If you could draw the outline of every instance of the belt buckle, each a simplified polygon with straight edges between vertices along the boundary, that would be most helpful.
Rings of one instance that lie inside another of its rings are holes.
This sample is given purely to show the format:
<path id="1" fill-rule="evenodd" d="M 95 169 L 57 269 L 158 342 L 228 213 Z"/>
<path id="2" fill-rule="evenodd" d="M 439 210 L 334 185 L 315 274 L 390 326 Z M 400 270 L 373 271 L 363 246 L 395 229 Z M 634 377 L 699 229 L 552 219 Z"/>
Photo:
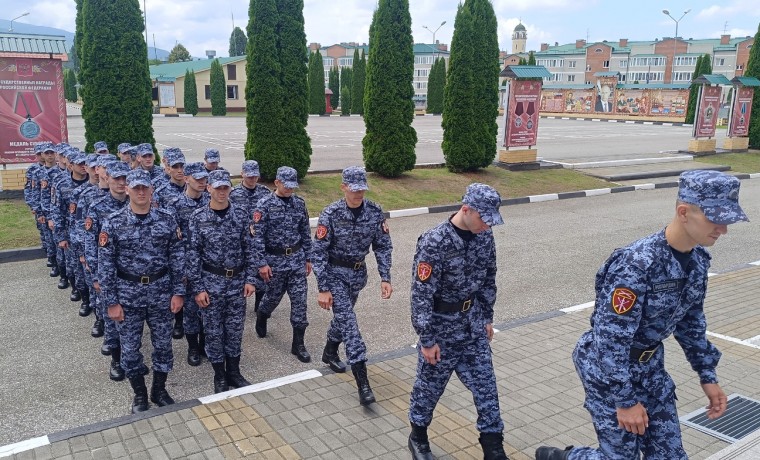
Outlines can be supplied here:
<path id="1" fill-rule="evenodd" d="M 354 265 L 353 269 L 356 270 L 358 270 L 362 268 L 363 264 L 363 262 L 355 262 Z"/>
<path id="2" fill-rule="evenodd" d="M 285 255 L 288 256 L 292 255 L 293 251 L 293 248 L 289 247 L 287 248 L 285 248 Z"/>
<path id="3" fill-rule="evenodd" d="M 141 284 L 145 285 L 150 284 L 150 277 L 148 276 L 141 276 L 140 279 L 140 284 Z"/>
<path id="4" fill-rule="evenodd" d="M 225 269 L 225 277 L 228 278 L 232 278 L 234 275 L 234 269 Z"/>
<path id="5" fill-rule="evenodd" d="M 640 355 L 639 360 L 640 363 L 645 363 L 649 361 L 657 351 L 657 348 L 650 350 L 646 350 Z"/>
<path id="6" fill-rule="evenodd" d="M 463 302 L 461 311 L 464 312 L 468 311 L 471 307 L 472 303 L 472 301 L 473 300 L 469 299 Z"/>

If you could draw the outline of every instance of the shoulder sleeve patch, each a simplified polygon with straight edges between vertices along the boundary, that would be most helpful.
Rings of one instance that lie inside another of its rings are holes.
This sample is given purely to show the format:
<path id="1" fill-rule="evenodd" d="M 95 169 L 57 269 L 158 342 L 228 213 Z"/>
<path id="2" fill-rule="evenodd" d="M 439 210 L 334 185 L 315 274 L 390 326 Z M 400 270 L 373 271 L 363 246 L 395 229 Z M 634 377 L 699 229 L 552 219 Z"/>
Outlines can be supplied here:
<path id="1" fill-rule="evenodd" d="M 614 289 L 612 296 L 612 308 L 615 313 L 619 315 L 628 314 L 636 303 L 637 295 L 630 289 L 622 287 Z"/>
<path id="2" fill-rule="evenodd" d="M 389 227 L 387 223 L 387 220 L 383 220 L 383 221 L 381 224 L 381 228 L 384 234 L 389 234 Z"/>
<path id="3" fill-rule="evenodd" d="M 320 240 L 324 239 L 327 236 L 328 232 L 328 228 L 324 225 L 319 224 L 317 228 L 316 233 L 316 238 Z"/>
<path id="4" fill-rule="evenodd" d="M 87 217 L 84 222 L 84 227 L 86 231 L 92 230 L 91 229 L 93 225 L 93 221 L 91 217 Z"/>
<path id="5" fill-rule="evenodd" d="M 76 212 L 77 204 L 73 202 L 69 204 L 69 212 L 70 214 L 74 214 Z"/>
<path id="6" fill-rule="evenodd" d="M 108 233 L 104 232 L 100 232 L 99 237 L 99 245 L 100 247 L 104 247 L 107 245 L 109 241 L 109 237 Z"/>
<path id="7" fill-rule="evenodd" d="M 262 213 L 259 211 L 255 211 L 253 214 L 253 219 L 254 223 L 258 223 L 261 219 L 262 217 Z"/>
<path id="8" fill-rule="evenodd" d="M 416 276 L 418 281 L 423 282 L 428 282 L 433 272 L 433 268 L 431 264 L 426 262 L 419 262 L 417 265 Z"/>

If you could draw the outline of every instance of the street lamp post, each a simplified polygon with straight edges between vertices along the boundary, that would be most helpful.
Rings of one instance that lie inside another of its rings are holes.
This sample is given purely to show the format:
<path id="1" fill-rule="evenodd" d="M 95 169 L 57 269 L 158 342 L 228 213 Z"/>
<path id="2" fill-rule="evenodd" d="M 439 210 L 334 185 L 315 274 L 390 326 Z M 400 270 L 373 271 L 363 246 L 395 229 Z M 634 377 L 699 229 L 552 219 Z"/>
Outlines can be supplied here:
<path id="1" fill-rule="evenodd" d="M 13 23 L 15 20 L 28 15 L 30 14 L 29 12 L 25 12 L 19 16 L 12 19 L 11 18 L 9 32 L 13 32 Z"/>
<path id="2" fill-rule="evenodd" d="M 661 11 L 669 17 L 674 21 L 676 25 L 675 29 L 674 44 L 674 52 L 672 60 L 671 84 L 674 84 L 675 70 L 675 62 L 677 45 L 678 31 L 679 22 L 684 16 L 690 12 L 690 9 L 687 9 L 681 16 L 677 21 L 673 16 L 670 15 L 669 11 L 665 9 Z"/>
<path id="3" fill-rule="evenodd" d="M 428 27 L 424 25 L 422 27 L 426 29 L 432 33 L 433 37 L 433 43 L 435 47 L 436 55 L 437 58 L 438 48 L 438 46 L 435 40 L 435 36 L 437 32 L 442 26 L 446 24 L 446 21 L 444 21 L 434 30 L 432 30 Z"/>

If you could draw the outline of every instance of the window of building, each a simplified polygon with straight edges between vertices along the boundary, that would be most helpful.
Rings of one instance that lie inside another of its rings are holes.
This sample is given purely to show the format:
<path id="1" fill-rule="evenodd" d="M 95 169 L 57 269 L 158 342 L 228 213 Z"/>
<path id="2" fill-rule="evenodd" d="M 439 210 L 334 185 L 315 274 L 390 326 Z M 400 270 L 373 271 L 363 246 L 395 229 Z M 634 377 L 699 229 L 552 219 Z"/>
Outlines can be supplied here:
<path id="1" fill-rule="evenodd" d="M 569 61 L 568 63 L 568 67 L 571 68 L 576 68 L 577 61 Z"/>
<path id="2" fill-rule="evenodd" d="M 575 80 L 575 75 L 568 75 L 567 81 L 570 82 L 574 82 Z"/>
<path id="3" fill-rule="evenodd" d="M 210 100 L 211 98 L 211 92 L 210 85 L 205 85 L 204 88 L 204 92 L 205 100 Z"/>
<path id="4" fill-rule="evenodd" d="M 623 60 L 619 62 L 619 68 L 623 69 L 627 68 L 628 64 L 628 62 L 627 60 Z"/>
<path id="5" fill-rule="evenodd" d="M 641 83 L 663 82 L 664 72 L 632 72 L 630 75 L 633 81 L 637 81 Z"/>
<path id="6" fill-rule="evenodd" d="M 324 57 L 323 55 L 323 66 L 328 67 L 332 67 L 334 64 L 334 58 L 330 57 Z"/>
<path id="7" fill-rule="evenodd" d="M 353 64 L 353 57 L 344 57 L 339 59 L 339 66 L 342 67 L 351 67 Z"/>
<path id="8" fill-rule="evenodd" d="M 227 99 L 238 99 L 238 85 L 227 85 Z"/>
<path id="9" fill-rule="evenodd" d="M 227 79 L 230 80 L 236 80 L 236 65 L 232 64 L 228 64 L 227 67 L 227 75 L 228 75 Z"/>
<path id="10" fill-rule="evenodd" d="M 694 66 L 696 63 L 697 57 L 695 56 L 681 56 L 675 58 L 675 65 L 678 66 Z"/>
<path id="11" fill-rule="evenodd" d="M 621 82 L 627 81 L 626 80 L 626 76 L 627 75 L 624 74 L 620 75 L 619 80 Z"/>
<path id="12" fill-rule="evenodd" d="M 739 64 L 736 66 L 736 70 L 743 70 L 743 64 Z"/>
<path id="13" fill-rule="evenodd" d="M 715 58 L 715 66 L 724 66 L 725 64 L 725 58 Z"/>
<path id="14" fill-rule="evenodd" d="M 414 88 L 417 89 L 427 89 L 427 82 L 423 81 L 416 81 L 418 82 L 413 82 Z"/>
<path id="15" fill-rule="evenodd" d="M 591 71 L 591 65 L 587 65 L 586 67 L 586 71 Z"/>
<path id="16" fill-rule="evenodd" d="M 603 50 L 600 48 L 596 48 L 595 51 L 595 53 L 601 53 Z"/>
<path id="17" fill-rule="evenodd" d="M 646 67 L 653 66 L 665 66 L 665 57 L 637 57 L 632 59 L 632 66 Z"/>
<path id="18" fill-rule="evenodd" d="M 415 56 L 414 64 L 418 64 L 427 65 L 432 65 L 434 61 L 434 56 Z"/>
<path id="19" fill-rule="evenodd" d="M 541 65 L 547 67 L 563 67 L 564 65 L 564 60 L 562 59 L 539 59 L 541 60 L 537 60 L 537 65 Z"/>
<path id="20" fill-rule="evenodd" d="M 604 62 L 603 60 L 603 68 L 609 68 L 610 64 L 610 61 L 609 60 L 605 60 Z"/>
<path id="21" fill-rule="evenodd" d="M 417 69 L 413 72 L 415 72 L 414 76 L 417 77 L 428 77 L 430 69 Z"/>
<path id="22" fill-rule="evenodd" d="M 673 75 L 673 81 L 677 81 L 686 82 L 691 81 L 692 77 L 692 72 L 675 72 Z"/>

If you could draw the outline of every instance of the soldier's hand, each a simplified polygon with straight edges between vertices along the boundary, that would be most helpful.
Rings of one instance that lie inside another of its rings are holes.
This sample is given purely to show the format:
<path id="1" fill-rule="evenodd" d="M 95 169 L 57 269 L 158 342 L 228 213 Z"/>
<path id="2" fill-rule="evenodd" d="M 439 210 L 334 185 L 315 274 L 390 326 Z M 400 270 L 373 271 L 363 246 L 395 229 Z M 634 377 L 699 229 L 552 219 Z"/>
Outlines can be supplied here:
<path id="1" fill-rule="evenodd" d="M 99 282 L 95 281 L 93 282 L 93 286 L 97 293 L 99 293 L 101 292 L 101 288 Z"/>
<path id="2" fill-rule="evenodd" d="M 47 223 L 48 227 L 51 231 L 54 230 L 54 222 L 50 220 L 48 220 Z"/>
<path id="3" fill-rule="evenodd" d="M 319 292 L 318 297 L 318 303 L 321 308 L 326 310 L 330 310 L 333 304 L 333 297 L 330 291 L 323 292 Z"/>
<path id="4" fill-rule="evenodd" d="M 709 401 L 709 405 L 706 406 L 708 419 L 715 419 L 723 415 L 727 408 L 727 398 L 721 387 L 717 384 L 706 384 L 701 385 L 703 390 Z"/>
<path id="5" fill-rule="evenodd" d="M 122 306 L 119 304 L 115 304 L 108 307 L 108 315 L 111 320 L 118 322 L 122 322 L 124 319 L 124 314 Z"/>
<path id="6" fill-rule="evenodd" d="M 184 301 L 184 296 L 178 295 L 173 295 L 170 302 L 170 309 L 173 314 L 175 314 L 179 312 L 183 307 Z"/>
<path id="7" fill-rule="evenodd" d="M 259 268 L 259 274 L 264 281 L 268 283 L 272 276 L 272 271 L 270 266 L 268 265 L 262 266 L 264 267 Z"/>
<path id="8" fill-rule="evenodd" d="M 617 417 L 619 424 L 619 426 L 629 432 L 640 435 L 643 435 L 648 427 L 648 416 L 645 407 L 640 403 L 637 404 L 629 408 L 617 408 Z"/>
<path id="9" fill-rule="evenodd" d="M 486 335 L 487 333 L 487 338 L 489 342 L 492 340 L 494 333 L 493 325 L 490 323 L 489 323 L 485 325 Z"/>
<path id="10" fill-rule="evenodd" d="M 86 268 L 86 264 L 85 257 L 83 256 L 79 256 L 79 259 L 80 263 L 84 264 Z"/>
<path id="11" fill-rule="evenodd" d="M 201 308 L 205 308 L 209 306 L 210 302 L 208 294 L 206 291 L 201 292 L 195 296 L 195 300 L 199 307 Z"/>
<path id="12" fill-rule="evenodd" d="M 39 216 L 37 219 L 37 220 L 40 224 L 44 224 L 45 222 L 45 217 L 43 216 Z"/>
<path id="13" fill-rule="evenodd" d="M 441 360 L 440 352 L 440 348 L 438 344 L 436 344 L 431 347 L 421 347 L 421 351 L 426 362 L 434 366 Z"/>
<path id="14" fill-rule="evenodd" d="M 384 299 L 388 299 L 390 298 L 393 291 L 393 289 L 391 283 L 383 281 L 382 283 L 381 281 L 381 298 Z"/>
<path id="15" fill-rule="evenodd" d="M 68 241 L 62 241 L 57 245 L 61 248 L 65 250 L 69 248 L 69 246 Z"/>
<path id="16" fill-rule="evenodd" d="M 312 266 L 311 262 L 306 262 L 306 275 L 307 277 L 311 274 L 312 270 Z"/>
<path id="17" fill-rule="evenodd" d="M 255 285 L 246 283 L 244 286 L 243 295 L 246 298 L 251 297 L 255 292 Z"/>

